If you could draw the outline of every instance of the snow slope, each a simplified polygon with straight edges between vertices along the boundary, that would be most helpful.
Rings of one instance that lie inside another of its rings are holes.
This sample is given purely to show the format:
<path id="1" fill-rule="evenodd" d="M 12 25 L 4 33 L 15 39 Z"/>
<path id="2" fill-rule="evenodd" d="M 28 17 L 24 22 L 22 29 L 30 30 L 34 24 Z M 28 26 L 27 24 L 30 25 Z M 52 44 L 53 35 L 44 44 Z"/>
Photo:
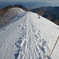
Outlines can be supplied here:
<path id="1" fill-rule="evenodd" d="M 56 54 L 52 54 L 50 57 L 49 55 L 51 52 L 56 41 L 59 34 L 59 26 L 56 25 L 50 21 L 46 19 L 41 16 L 38 15 L 38 14 L 30 12 L 25 12 L 23 16 L 18 18 L 20 19 L 18 20 L 13 23 L 12 23 L 5 27 L 1 29 L 0 30 L 0 59 L 50 59 L 51 56 L 51 59 L 54 59 L 55 56 L 55 59 L 58 59 L 59 57 L 58 55 L 59 53 L 57 55 L 58 49 L 58 43 L 56 46 L 54 51 L 52 52 Z M 18 17 L 17 15 L 16 17 Z M 57 53 L 56 51 L 57 49 Z"/>
<path id="2" fill-rule="evenodd" d="M 27 12 L 23 10 L 20 8 L 14 7 L 9 9 L 2 15 L 4 16 L 0 17 L 0 20 L 3 22 L 0 22 L 0 28 L 5 26 L 18 20 L 19 20 L 19 18 L 23 17 L 26 13 Z"/>

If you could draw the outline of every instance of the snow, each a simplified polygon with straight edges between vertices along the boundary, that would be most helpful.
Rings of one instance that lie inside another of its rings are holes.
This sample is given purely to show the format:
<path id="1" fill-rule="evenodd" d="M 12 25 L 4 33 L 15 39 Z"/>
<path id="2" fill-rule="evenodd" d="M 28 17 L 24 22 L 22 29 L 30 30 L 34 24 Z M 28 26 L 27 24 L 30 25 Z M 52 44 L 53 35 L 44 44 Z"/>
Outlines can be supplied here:
<path id="1" fill-rule="evenodd" d="M 2 22 L 0 28 L 5 26 L 18 20 L 19 20 L 19 18 L 23 17 L 26 13 L 27 12 L 23 10 L 20 8 L 15 7 L 8 9 L 6 13 L 4 13 L 3 17 L 0 19 L 4 22 Z"/>
<path id="2" fill-rule="evenodd" d="M 51 56 L 52 58 L 53 59 L 57 59 L 55 58 L 59 59 L 59 41 L 58 41 L 56 46 Z"/>
<path id="3" fill-rule="evenodd" d="M 58 50 L 59 48 L 58 49 L 59 40 L 51 56 L 48 55 L 51 53 L 51 52 L 56 41 L 59 34 L 59 26 L 58 26 L 52 22 L 50 21 L 45 18 L 43 18 L 43 17 L 38 15 L 38 14 L 30 12 L 25 12 L 22 17 L 20 16 L 20 18 L 16 21 L 1 29 L 0 30 L 0 59 L 51 59 L 49 58 L 54 59 L 59 59 L 59 52 Z M 19 11 L 17 12 L 20 12 L 19 9 L 15 8 Z M 21 10 L 20 8 L 21 12 L 23 12 L 22 8 Z M 22 14 L 17 14 L 20 15 L 21 15 Z M 18 17 L 17 15 L 16 17 Z"/>

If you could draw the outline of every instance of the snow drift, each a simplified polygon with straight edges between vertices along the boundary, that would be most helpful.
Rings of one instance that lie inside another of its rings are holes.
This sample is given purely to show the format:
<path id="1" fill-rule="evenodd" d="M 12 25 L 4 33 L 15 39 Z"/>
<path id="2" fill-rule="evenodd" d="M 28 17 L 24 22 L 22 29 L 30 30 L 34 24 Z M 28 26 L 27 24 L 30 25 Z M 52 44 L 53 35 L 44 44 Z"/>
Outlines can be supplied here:
<path id="1" fill-rule="evenodd" d="M 56 41 L 59 34 L 59 26 L 58 26 L 52 22 L 46 19 L 41 16 L 38 15 L 38 14 L 30 12 L 26 12 L 21 9 L 17 8 L 16 8 L 18 12 L 14 18 L 16 20 L 17 18 L 18 17 L 18 19 L 18 20 L 12 23 L 11 23 L 7 26 L 2 28 L 1 30 L 0 28 L 0 59 L 59 59 L 58 53 L 59 55 L 58 49 L 58 45 L 59 43 L 57 44 L 51 56 L 49 56 L 51 52 Z M 14 13 L 14 11 L 16 9 L 12 9 Z M 19 18 L 18 16 L 20 16 Z"/>

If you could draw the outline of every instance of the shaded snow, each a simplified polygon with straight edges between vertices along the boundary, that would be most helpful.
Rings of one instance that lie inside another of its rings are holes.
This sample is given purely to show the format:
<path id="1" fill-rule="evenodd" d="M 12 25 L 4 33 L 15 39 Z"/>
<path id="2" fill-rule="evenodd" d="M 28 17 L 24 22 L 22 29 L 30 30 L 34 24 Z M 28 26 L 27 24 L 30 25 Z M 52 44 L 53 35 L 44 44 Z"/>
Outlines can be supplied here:
<path id="1" fill-rule="evenodd" d="M 23 17 L 19 18 L 19 20 L 16 21 L 16 22 L 12 23 L 6 27 L 2 28 L 0 31 L 0 59 L 50 59 L 50 56 L 49 55 L 52 50 L 52 49 L 57 39 L 57 38 L 59 34 L 59 26 L 56 25 L 50 21 L 40 16 L 40 19 L 39 16 L 36 13 L 32 13 L 32 12 L 27 12 L 23 15 Z M 51 57 L 53 57 L 52 59 L 54 59 L 54 56 L 56 56 L 55 59 L 59 58 L 59 56 L 57 56 L 57 54 L 54 55 L 54 54 Z M 57 48 L 58 46 L 56 46 L 55 51 L 59 49 Z M 18 17 L 16 16 L 16 17 Z M 57 53 L 55 52 L 55 53 Z M 59 53 L 58 53 L 59 54 Z"/>

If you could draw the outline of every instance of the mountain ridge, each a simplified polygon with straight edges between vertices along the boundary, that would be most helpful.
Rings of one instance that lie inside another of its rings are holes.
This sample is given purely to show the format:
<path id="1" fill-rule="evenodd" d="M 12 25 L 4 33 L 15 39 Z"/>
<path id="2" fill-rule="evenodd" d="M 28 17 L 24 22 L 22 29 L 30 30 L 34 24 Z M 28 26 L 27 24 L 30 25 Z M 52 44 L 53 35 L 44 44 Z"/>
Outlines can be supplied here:
<path id="1" fill-rule="evenodd" d="M 28 11 L 24 13 L 24 10 L 16 8 L 14 9 L 15 8 L 11 9 L 12 10 L 13 10 L 14 13 L 11 14 L 14 14 L 15 13 L 14 10 L 16 9 L 18 13 L 17 12 L 16 17 L 13 18 L 16 19 L 18 18 L 18 20 L 14 22 L 9 24 L 8 26 L 4 27 L 0 30 L 0 59 L 11 59 L 9 58 L 14 59 L 25 59 L 23 58 L 28 59 L 54 59 L 54 58 L 58 59 L 59 58 L 58 54 L 59 56 L 58 50 L 59 52 L 58 47 L 56 47 L 57 49 L 57 53 L 55 49 L 54 53 L 55 51 L 55 57 L 53 53 L 52 56 L 49 56 L 50 52 L 51 52 L 56 41 L 59 34 L 59 26 L 50 21 L 43 17 L 35 13 L 31 12 Z M 22 18 L 21 16 L 22 14 Z M 49 30 L 50 29 L 52 30 Z"/>
<path id="2" fill-rule="evenodd" d="M 2 27 L 9 23 L 10 23 L 11 20 L 9 20 L 13 18 L 17 15 L 15 14 L 18 14 L 18 11 L 19 10 L 20 11 L 21 11 L 21 7 L 24 11 L 28 11 L 28 9 L 27 9 L 21 5 L 10 5 L 2 9 L 0 9 L 0 27 Z M 17 10 L 17 8 L 18 8 L 18 10 Z M 13 8 L 14 8 L 14 9 L 13 10 Z M 20 8 L 20 10 L 19 9 Z"/>
<path id="3" fill-rule="evenodd" d="M 42 7 L 34 9 L 32 11 L 37 13 L 42 16 L 50 20 L 59 25 L 59 7 L 57 6 L 53 7 L 49 6 L 47 7 Z"/>

